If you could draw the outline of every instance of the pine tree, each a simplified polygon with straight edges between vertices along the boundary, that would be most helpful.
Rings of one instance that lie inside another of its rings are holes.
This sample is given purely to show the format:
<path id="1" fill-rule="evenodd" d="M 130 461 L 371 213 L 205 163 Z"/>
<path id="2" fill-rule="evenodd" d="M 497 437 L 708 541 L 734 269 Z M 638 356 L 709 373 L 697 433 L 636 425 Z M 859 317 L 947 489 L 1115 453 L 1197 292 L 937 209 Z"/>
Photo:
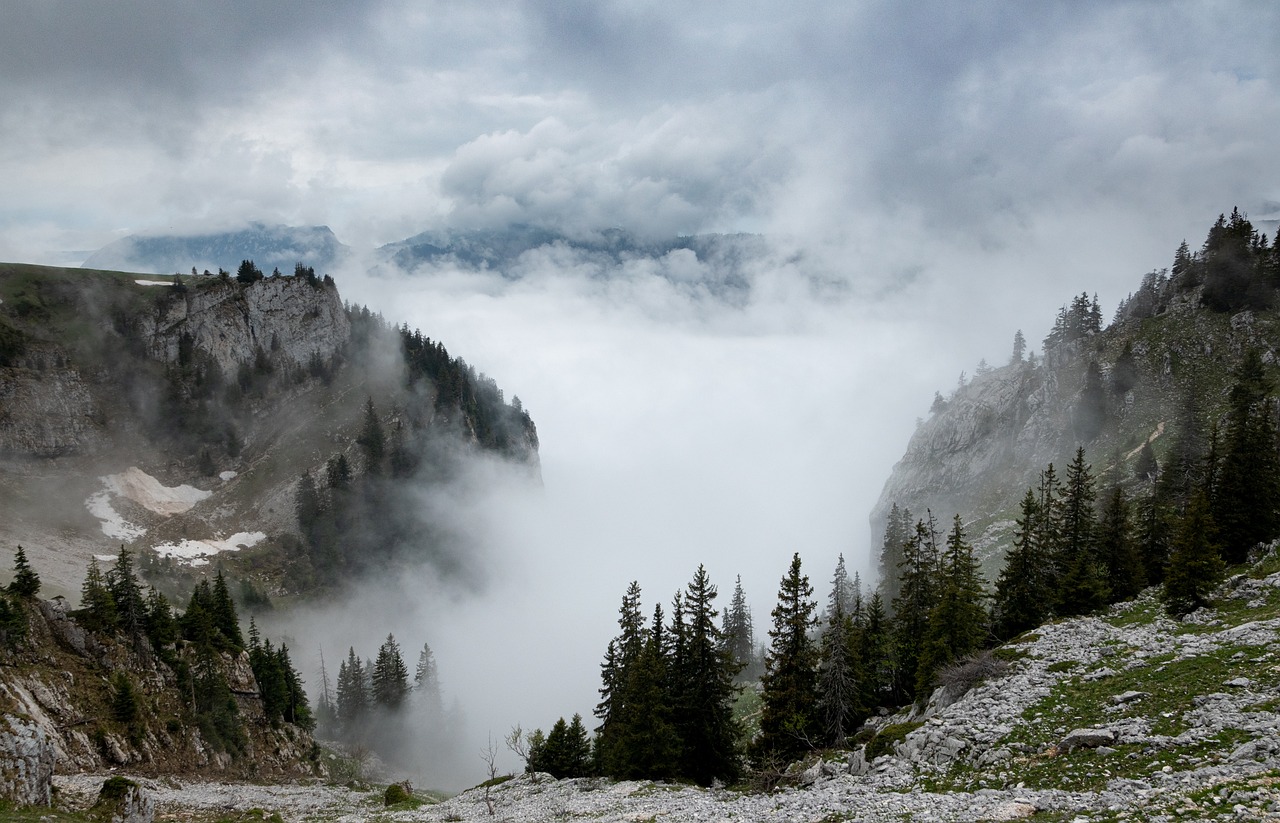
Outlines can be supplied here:
<path id="1" fill-rule="evenodd" d="M 372 675 L 372 696 L 375 704 L 390 710 L 398 710 L 402 706 L 409 691 L 408 672 L 398 645 L 390 633 L 379 649 Z"/>
<path id="2" fill-rule="evenodd" d="M 32 598 L 37 595 L 41 587 L 41 582 L 38 576 L 29 564 L 23 547 L 19 544 L 15 552 L 14 567 L 14 576 L 7 588 L 8 592 L 19 597 Z"/>
<path id="3" fill-rule="evenodd" d="M 828 617 L 820 642 L 817 690 L 819 695 L 817 708 L 822 728 L 824 744 L 846 749 L 849 735 L 866 719 L 867 709 L 865 702 L 865 674 L 862 669 L 861 633 L 851 616 L 841 612 L 837 601 Z"/>
<path id="4" fill-rule="evenodd" d="M 1013 544 L 1005 559 L 1005 564 L 996 582 L 993 614 L 996 636 L 1006 640 L 1042 624 L 1049 615 L 1054 597 L 1052 589 L 1048 553 L 1038 540 L 1039 530 L 1037 521 L 1041 513 L 1036 493 L 1029 488 L 1023 498 Z"/>
<path id="5" fill-rule="evenodd" d="M 880 592 L 876 590 L 868 601 L 861 631 L 859 668 L 863 673 L 861 704 L 870 709 L 881 704 L 884 700 L 891 681 L 891 667 L 890 654 L 891 642 L 889 626 Z"/>
<path id="6" fill-rule="evenodd" d="M 984 587 L 978 564 L 965 537 L 961 520 L 957 513 L 954 518 L 943 556 L 937 605 L 931 610 L 916 678 L 916 696 L 922 700 L 933 687 L 936 674 L 944 666 L 970 655 L 981 648 L 987 637 L 986 612 L 983 607 Z"/>
<path id="7" fill-rule="evenodd" d="M 762 679 L 762 705 L 759 736 L 751 743 L 751 756 L 760 765 L 776 758 L 787 763 L 816 746 L 820 736 L 817 682 L 818 653 L 810 637 L 810 631 L 817 623 L 812 588 L 806 576 L 802 574 L 800 555 L 796 553 L 780 585 L 777 605 L 772 612 L 773 626 L 769 633 L 771 641 L 765 660 L 765 673 Z"/>
<path id="8" fill-rule="evenodd" d="M 349 739 L 354 739 L 355 733 L 360 727 L 370 703 L 369 694 L 366 688 L 364 665 L 351 647 L 346 662 L 340 664 L 336 692 L 336 701 L 337 717 L 344 735 Z"/>
<path id="9" fill-rule="evenodd" d="M 1163 586 L 1162 596 L 1167 610 L 1171 615 L 1181 616 L 1209 603 L 1209 596 L 1221 578 L 1224 568 L 1216 545 L 1212 542 L 1213 526 L 1208 504 L 1203 493 L 1196 493 L 1178 525 Z"/>
<path id="10" fill-rule="evenodd" d="M 146 632 L 156 650 L 163 650 L 176 642 L 179 635 L 177 622 L 174 617 L 172 608 L 165 595 L 153 587 L 149 589 L 146 604 Z"/>
<path id="11" fill-rule="evenodd" d="M 1023 362 L 1024 355 L 1026 350 L 1026 340 L 1020 328 L 1015 334 L 1013 344 L 1013 348 L 1010 363 L 1015 364 Z"/>
<path id="12" fill-rule="evenodd" d="M 1159 485 L 1138 503 L 1137 538 L 1138 549 L 1145 575 L 1144 585 L 1158 585 L 1162 583 L 1168 562 L 1171 537 L 1171 531 Z"/>

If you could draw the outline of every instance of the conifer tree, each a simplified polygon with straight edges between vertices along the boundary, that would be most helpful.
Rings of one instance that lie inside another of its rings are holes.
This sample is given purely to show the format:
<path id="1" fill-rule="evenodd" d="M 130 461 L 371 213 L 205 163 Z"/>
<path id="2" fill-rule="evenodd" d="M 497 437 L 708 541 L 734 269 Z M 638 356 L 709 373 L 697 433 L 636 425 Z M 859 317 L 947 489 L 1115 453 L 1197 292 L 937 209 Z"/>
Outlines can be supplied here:
<path id="1" fill-rule="evenodd" d="M 376 473 L 380 470 L 386 446 L 386 438 L 371 397 L 368 396 L 363 426 L 356 442 L 364 449 L 369 469 L 372 473 Z"/>
<path id="2" fill-rule="evenodd" d="M 98 564 L 96 557 L 91 557 L 87 568 L 85 580 L 82 586 L 80 619 L 91 631 L 108 631 L 117 627 L 117 614 L 114 600 Z"/>
<path id="3" fill-rule="evenodd" d="M 132 553 L 122 544 L 115 563 L 106 576 L 106 583 L 110 590 L 115 606 L 119 628 L 131 637 L 137 639 L 145 636 L 146 618 L 145 603 L 139 581 L 134 571 Z"/>
<path id="4" fill-rule="evenodd" d="M 442 694 L 438 676 L 437 668 L 433 653 L 428 643 L 424 642 L 415 668 L 414 685 L 414 690 L 419 696 L 419 700 L 431 711 L 437 714 L 443 710 Z"/>
<path id="5" fill-rule="evenodd" d="M 37 574 L 31 567 L 22 546 L 18 545 L 15 553 L 14 566 L 14 576 L 7 588 L 8 592 L 19 597 L 32 598 L 38 594 L 41 586 L 41 582 Z"/>
<path id="6" fill-rule="evenodd" d="M 1273 539 L 1280 530 L 1280 455 L 1277 451 L 1276 429 L 1270 400 L 1272 387 L 1258 350 L 1251 348 L 1245 353 L 1229 396 L 1228 420 L 1221 466 L 1211 490 L 1211 516 L 1217 532 L 1216 539 L 1228 564 L 1242 563 L 1255 544 Z"/>
<path id="7" fill-rule="evenodd" d="M 390 633 L 379 649 L 372 675 L 372 698 L 376 705 L 391 710 L 398 710 L 402 706 L 409 691 L 408 672 L 400 651 L 399 645 Z"/>
<path id="8" fill-rule="evenodd" d="M 916 694 L 919 699 L 925 698 L 933 686 L 936 674 L 942 667 L 969 655 L 981 648 L 987 637 L 986 612 L 983 607 L 984 587 L 978 564 L 965 537 L 961 520 L 957 513 L 947 540 L 943 557 L 937 603 L 930 613 L 916 680 Z"/>
<path id="9" fill-rule="evenodd" d="M 237 611 L 224 577 L 223 573 L 220 568 L 216 575 L 212 590 L 212 597 L 210 611 L 210 615 L 216 630 L 221 633 L 229 645 L 234 649 L 241 649 L 245 646 L 239 623 Z"/>
<path id="10" fill-rule="evenodd" d="M 612 745 L 605 760 L 607 774 L 622 779 L 666 779 L 680 775 L 683 745 L 675 726 L 674 691 L 676 684 L 665 650 L 662 608 L 656 605 L 652 626 L 642 652 L 626 671 L 621 716 L 614 722 Z"/>
<path id="11" fill-rule="evenodd" d="M 1109 591 L 1105 574 L 1105 565 L 1098 556 L 1095 538 L 1096 524 L 1094 505 L 1096 494 L 1090 466 L 1085 463 L 1083 447 L 1079 447 L 1072 462 L 1068 467 L 1062 499 L 1062 523 L 1059 541 L 1055 553 L 1055 564 L 1061 575 L 1058 591 L 1058 614 L 1075 615 L 1090 613 L 1106 604 Z"/>
<path id="12" fill-rule="evenodd" d="M 320 654 L 320 670 L 321 686 L 315 713 L 316 726 L 319 733 L 323 735 L 333 735 L 337 730 L 337 715 L 335 700 L 324 657 L 322 648 Z"/>
<path id="13" fill-rule="evenodd" d="M 818 655 L 809 632 L 817 623 L 812 588 L 807 577 L 802 574 L 800 555 L 796 553 L 780 585 L 777 604 L 772 612 L 773 626 L 769 633 L 771 641 L 765 660 L 765 673 L 762 679 L 760 733 L 751 746 L 752 757 L 759 765 L 776 758 L 788 763 L 815 746 L 820 736 L 817 682 Z"/>
<path id="14" fill-rule="evenodd" d="M 819 695 L 817 708 L 822 728 L 822 738 L 825 744 L 838 748 L 846 748 L 848 736 L 862 723 L 866 716 L 864 674 L 862 667 L 861 633 L 851 616 L 842 612 L 837 599 L 832 604 L 820 642 L 817 690 Z"/>
<path id="15" fill-rule="evenodd" d="M 341 663 L 337 680 L 336 695 L 337 718 L 344 735 L 349 739 L 353 739 L 368 709 L 369 703 L 368 691 L 366 688 L 363 663 L 351 647 L 346 662 Z"/>
<path id="16" fill-rule="evenodd" d="M 903 558 L 903 547 L 912 537 L 910 512 L 894 503 L 886 520 L 885 531 L 880 552 L 879 571 L 880 588 L 884 600 L 891 605 L 897 601 L 900 589 L 899 575 Z"/>
<path id="17" fill-rule="evenodd" d="M 1039 503 L 1034 491 L 1029 487 L 1021 503 L 1013 545 L 1007 554 L 1003 568 L 996 582 L 993 614 L 996 636 L 1007 640 L 1042 624 L 1049 615 L 1054 594 L 1050 587 L 1051 579 L 1048 553 L 1038 540 Z"/>
<path id="18" fill-rule="evenodd" d="M 744 680 L 755 680 L 759 675 L 756 659 L 753 622 L 750 609 L 747 605 L 739 574 L 736 580 L 735 587 L 729 606 L 725 609 L 722 628 L 722 633 L 726 647 L 734 659 L 741 667 L 740 677 Z"/>
<path id="19" fill-rule="evenodd" d="M 709 785 L 716 779 L 728 782 L 736 778 L 740 769 L 737 746 L 740 729 L 733 715 L 733 703 L 738 692 L 734 682 L 739 666 L 725 648 L 715 621 L 719 611 L 713 606 L 718 590 L 710 581 L 705 568 L 701 564 L 686 588 L 683 601 L 686 626 L 674 700 L 676 729 L 683 745 L 681 773 L 700 785 Z"/>
<path id="20" fill-rule="evenodd" d="M 904 544 L 904 556 L 900 568 L 901 591 L 893 606 L 893 652 L 894 668 L 893 685 L 896 698 L 903 701 L 909 701 L 915 698 L 916 677 L 919 667 L 922 639 L 927 635 L 930 617 L 938 598 L 939 557 L 936 524 L 931 512 L 927 512 L 927 520 L 917 521 L 914 536 Z"/>
<path id="21" fill-rule="evenodd" d="M 169 602 L 163 594 L 151 586 L 146 601 L 146 632 L 154 647 L 159 651 L 175 643 L 179 636 L 178 625 Z"/>
<path id="22" fill-rule="evenodd" d="M 641 590 L 637 581 L 632 581 L 623 597 L 619 612 L 619 635 L 610 642 L 601 670 L 601 701 L 594 712 L 601 722 L 597 730 L 596 756 L 604 773 L 613 775 L 622 772 L 627 762 L 627 753 L 620 750 L 621 741 L 629 732 L 628 725 L 632 718 L 628 710 L 629 695 L 634 666 L 644 650 L 646 638 L 640 606 Z"/>
<path id="23" fill-rule="evenodd" d="M 863 673 L 861 702 L 868 710 L 882 703 L 891 680 L 889 621 L 886 615 L 880 591 L 875 591 L 869 599 L 860 633 L 860 655 L 859 668 Z"/>
<path id="24" fill-rule="evenodd" d="M 1171 530 L 1160 488 L 1156 486 L 1138 503 L 1136 540 L 1145 576 L 1144 585 L 1158 585 L 1163 582 L 1166 567 L 1168 562 Z"/>
<path id="25" fill-rule="evenodd" d="M 1127 497 L 1121 487 L 1115 486 L 1109 495 L 1098 525 L 1097 546 L 1105 566 L 1110 590 L 1110 602 L 1116 602 L 1134 597 L 1146 586 L 1146 573 L 1142 564 L 1142 559 L 1132 525 Z"/>
<path id="26" fill-rule="evenodd" d="M 1208 503 L 1203 493 L 1196 493 L 1178 524 L 1164 581 L 1162 595 L 1167 611 L 1174 616 L 1184 615 L 1202 606 L 1209 605 L 1209 596 L 1220 580 L 1223 572 L 1223 565 L 1212 539 L 1214 529 Z"/>

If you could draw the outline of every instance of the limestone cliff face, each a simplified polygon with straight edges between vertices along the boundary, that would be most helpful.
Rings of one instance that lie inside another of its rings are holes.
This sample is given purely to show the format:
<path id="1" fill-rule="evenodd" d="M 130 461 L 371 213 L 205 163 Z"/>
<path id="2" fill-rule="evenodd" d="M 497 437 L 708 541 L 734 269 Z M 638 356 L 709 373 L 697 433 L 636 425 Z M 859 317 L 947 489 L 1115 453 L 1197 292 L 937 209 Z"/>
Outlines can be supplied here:
<path id="1" fill-rule="evenodd" d="M 350 323 L 333 281 L 313 285 L 303 278 L 281 277 L 257 281 L 246 287 L 232 281 L 215 287 L 192 290 L 163 308 L 157 316 L 145 319 L 143 331 L 152 355 L 163 362 L 177 361 L 182 337 L 189 334 L 197 350 L 207 352 L 215 359 L 226 376 L 233 376 L 242 363 L 251 363 L 259 350 L 281 354 L 296 363 L 304 366 L 314 354 L 326 360 L 350 340 Z"/>
<path id="2" fill-rule="evenodd" d="M 75 367 L 65 362 L 65 358 L 52 346 L 28 354 L 21 366 L 0 370 L 0 453 L 48 457 L 91 450 L 101 440 L 101 409 L 90 386 Z"/>
<path id="3" fill-rule="evenodd" d="M 1060 476 L 1078 447 L 1083 447 L 1100 491 L 1116 483 L 1129 487 L 1130 495 L 1146 493 L 1134 470 L 1142 445 L 1148 442 L 1161 462 L 1178 436 L 1185 409 L 1193 409 L 1203 435 L 1221 419 L 1234 373 L 1245 350 L 1258 348 L 1265 363 L 1280 363 L 1280 313 L 1215 313 L 1199 306 L 1199 291 L 1173 298 L 1159 314 L 1123 317 L 1105 329 L 1048 347 L 1041 357 L 982 372 L 935 408 L 916 430 L 901 460 L 895 465 L 870 516 L 872 545 L 879 549 L 891 506 L 909 509 L 914 521 L 930 510 L 943 526 L 958 512 L 990 578 L 998 571 L 1002 553 L 1012 539 L 1019 500 L 1051 462 Z"/>

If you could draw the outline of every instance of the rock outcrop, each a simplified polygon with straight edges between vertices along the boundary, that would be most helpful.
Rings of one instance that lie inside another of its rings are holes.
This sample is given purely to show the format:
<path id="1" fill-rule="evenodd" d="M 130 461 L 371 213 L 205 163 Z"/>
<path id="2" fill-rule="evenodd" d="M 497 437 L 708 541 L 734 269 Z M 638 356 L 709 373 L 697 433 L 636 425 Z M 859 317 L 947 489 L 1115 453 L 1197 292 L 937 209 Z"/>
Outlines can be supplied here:
<path id="1" fill-rule="evenodd" d="M 55 745 L 41 725 L 17 713 L 0 713 L 0 798 L 18 805 L 48 806 L 51 802 L 52 780 L 56 762 Z"/>
<path id="2" fill-rule="evenodd" d="M 142 333 L 153 356 L 164 362 L 177 362 L 184 335 L 189 337 L 195 349 L 212 355 L 226 377 L 233 377 L 242 364 L 252 364 L 259 351 L 282 355 L 297 365 L 306 365 L 314 355 L 326 361 L 350 339 L 350 323 L 341 300 L 331 280 L 312 283 L 304 278 L 272 277 L 244 286 L 233 281 L 185 292 L 180 299 L 170 302 L 158 316 L 145 319 Z"/>

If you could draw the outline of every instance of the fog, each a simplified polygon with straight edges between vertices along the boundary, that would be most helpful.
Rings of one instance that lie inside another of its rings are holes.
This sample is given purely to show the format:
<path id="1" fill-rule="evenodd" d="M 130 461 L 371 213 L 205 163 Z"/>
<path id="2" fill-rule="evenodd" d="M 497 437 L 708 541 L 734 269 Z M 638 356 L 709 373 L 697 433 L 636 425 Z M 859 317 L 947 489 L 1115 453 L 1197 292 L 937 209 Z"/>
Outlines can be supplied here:
<path id="1" fill-rule="evenodd" d="M 725 599 L 740 573 L 762 638 L 778 582 L 795 551 L 821 592 L 840 552 L 866 579 L 874 565 L 866 515 L 936 391 L 950 392 L 961 372 L 1007 360 L 1018 328 L 1036 349 L 1058 307 L 1080 292 L 1097 293 L 1108 316 L 1147 270 L 1167 266 L 1182 238 L 1196 246 L 1215 217 L 1238 205 L 1270 233 L 1280 215 L 1278 8 L 1248 2 L 897 3 L 725 4 L 596 2 L 292 4 L 286 11 L 138 3 L 104 13 L 81 0 L 52 0 L 6 9 L 0 29 L 0 180 L 0 259 L 75 265 L 92 250 L 133 232 L 166 233 L 262 223 L 329 226 L 357 256 L 334 275 L 344 296 L 439 340 L 522 400 L 540 430 L 543 486 L 530 489 L 482 460 L 464 497 L 428 501 L 473 529 L 483 585 L 441 588 L 428 570 L 387 580 L 326 611 L 274 618 L 303 664 L 323 646 L 332 671 L 349 644 L 368 657 L 391 630 L 411 657 L 425 639 L 436 651 L 443 687 L 466 714 L 456 767 L 439 780 L 460 785 L 482 776 L 477 750 L 516 723 L 537 727 L 595 706 L 599 664 L 626 583 L 639 580 L 648 607 L 671 596 L 703 562 Z M 514 277 L 445 268 L 407 273 L 376 266 L 370 250 L 429 229 L 500 228 L 518 222 L 577 237 L 617 226 L 650 238 L 704 232 L 758 232 L 773 249 L 752 265 L 749 291 L 730 300 L 700 285 L 716 279 L 686 256 L 605 266 L 561 248 L 527 254 Z"/>

